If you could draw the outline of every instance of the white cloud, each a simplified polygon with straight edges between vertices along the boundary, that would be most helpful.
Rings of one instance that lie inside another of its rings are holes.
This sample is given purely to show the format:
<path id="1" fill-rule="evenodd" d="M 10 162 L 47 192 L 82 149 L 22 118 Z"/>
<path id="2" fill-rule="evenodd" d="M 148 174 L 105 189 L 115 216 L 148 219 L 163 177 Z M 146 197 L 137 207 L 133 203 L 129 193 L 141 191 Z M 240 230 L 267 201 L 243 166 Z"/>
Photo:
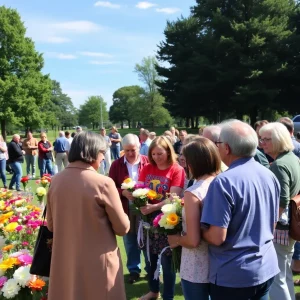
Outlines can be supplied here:
<path id="1" fill-rule="evenodd" d="M 55 58 L 63 60 L 72 60 L 78 58 L 75 55 L 71 54 L 60 53 L 54 52 L 47 52 L 44 54 L 48 57 Z"/>
<path id="2" fill-rule="evenodd" d="M 157 8 L 156 11 L 160 13 L 171 14 L 173 14 L 178 12 L 181 10 L 178 8 L 173 8 L 169 7 L 171 8 Z"/>
<path id="3" fill-rule="evenodd" d="M 56 36 L 47 36 L 49 37 L 44 37 L 44 42 L 52 43 L 54 44 L 58 44 L 70 42 L 70 39 L 62 37 Z"/>
<path id="4" fill-rule="evenodd" d="M 142 9 L 148 9 L 152 7 L 156 6 L 158 5 L 150 2 L 138 2 L 136 6 L 137 8 Z"/>
<path id="5" fill-rule="evenodd" d="M 73 21 L 71 22 L 64 22 L 51 24 L 50 26 L 55 29 L 61 31 L 65 31 L 79 33 L 87 33 L 96 32 L 100 30 L 101 28 L 100 26 L 92 22 L 88 21 Z"/>
<path id="6" fill-rule="evenodd" d="M 98 65 L 108 65 L 117 64 L 120 62 L 116 61 L 102 61 L 92 60 L 94 61 L 89 61 L 89 64 Z"/>
<path id="7" fill-rule="evenodd" d="M 79 52 L 80 55 L 91 57 L 103 57 L 110 58 L 114 56 L 111 55 L 106 53 L 98 52 L 91 52 L 85 51 L 83 52 Z"/>
<path id="8" fill-rule="evenodd" d="M 95 3 L 94 6 L 98 7 L 98 6 L 107 8 L 116 9 L 120 9 L 121 7 L 121 5 L 110 3 L 112 2 L 106 1 L 99 1 Z"/>

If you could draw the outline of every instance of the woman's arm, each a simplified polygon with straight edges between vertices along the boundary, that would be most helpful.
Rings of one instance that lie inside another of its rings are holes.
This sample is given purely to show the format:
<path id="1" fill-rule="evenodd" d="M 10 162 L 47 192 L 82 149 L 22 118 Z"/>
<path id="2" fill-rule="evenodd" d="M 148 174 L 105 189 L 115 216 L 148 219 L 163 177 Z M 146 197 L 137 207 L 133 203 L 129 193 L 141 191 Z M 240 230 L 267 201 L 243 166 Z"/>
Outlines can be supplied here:
<path id="1" fill-rule="evenodd" d="M 200 227 L 200 219 L 201 203 L 197 197 L 190 192 L 185 192 L 184 197 L 185 201 L 184 204 L 186 219 L 186 233 L 184 236 L 176 235 L 169 235 L 168 237 L 169 243 L 172 248 L 176 247 L 180 245 L 186 248 L 195 248 L 199 246 L 201 238 Z"/>
<path id="2" fill-rule="evenodd" d="M 4 153 L 7 152 L 7 147 L 5 142 L 1 143 L 3 145 L 0 146 L 0 150 Z"/>

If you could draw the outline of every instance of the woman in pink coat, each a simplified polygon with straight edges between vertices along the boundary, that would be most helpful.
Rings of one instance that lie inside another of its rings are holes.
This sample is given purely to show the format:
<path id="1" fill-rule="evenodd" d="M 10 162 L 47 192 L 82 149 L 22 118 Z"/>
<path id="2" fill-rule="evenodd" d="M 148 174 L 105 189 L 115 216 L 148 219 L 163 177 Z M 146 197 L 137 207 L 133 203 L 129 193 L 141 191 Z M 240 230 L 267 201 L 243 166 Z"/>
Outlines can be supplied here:
<path id="1" fill-rule="evenodd" d="M 89 132 L 82 132 L 74 137 L 69 154 L 69 165 L 61 172 L 53 177 L 47 199 L 47 215 L 48 229 L 54 233 L 50 274 L 48 300 L 62 300 L 107 300 L 116 299 L 121 300 L 126 299 L 121 258 L 115 235 L 124 236 L 129 230 L 129 220 L 122 207 L 121 201 L 113 180 L 97 173 L 100 164 L 104 157 L 106 149 L 106 143 L 100 135 Z"/>

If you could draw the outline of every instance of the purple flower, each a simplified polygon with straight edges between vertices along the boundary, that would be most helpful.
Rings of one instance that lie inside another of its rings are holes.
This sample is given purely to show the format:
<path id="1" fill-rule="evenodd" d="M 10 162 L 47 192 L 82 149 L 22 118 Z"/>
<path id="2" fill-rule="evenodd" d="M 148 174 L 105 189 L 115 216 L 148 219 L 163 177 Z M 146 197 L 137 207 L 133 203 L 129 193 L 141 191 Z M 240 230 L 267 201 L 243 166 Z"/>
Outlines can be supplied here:
<path id="1" fill-rule="evenodd" d="M 3 276 L 1 276 L 0 279 L 0 288 L 4 288 L 3 287 L 7 280 L 7 277 Z"/>
<path id="2" fill-rule="evenodd" d="M 19 261 L 21 262 L 22 266 L 25 266 L 31 264 L 33 259 L 31 255 L 27 254 L 23 254 L 19 256 L 18 257 Z"/>

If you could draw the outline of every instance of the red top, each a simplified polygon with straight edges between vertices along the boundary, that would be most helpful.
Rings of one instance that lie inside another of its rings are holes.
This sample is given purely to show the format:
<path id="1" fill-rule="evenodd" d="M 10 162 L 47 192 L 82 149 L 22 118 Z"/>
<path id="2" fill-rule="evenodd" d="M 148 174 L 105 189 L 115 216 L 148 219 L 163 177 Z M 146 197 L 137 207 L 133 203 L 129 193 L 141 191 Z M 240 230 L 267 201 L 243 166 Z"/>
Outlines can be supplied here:
<path id="1" fill-rule="evenodd" d="M 51 151 L 49 151 L 48 147 L 49 148 L 52 147 L 51 143 L 48 141 L 45 143 L 41 141 L 39 141 L 38 146 L 39 153 L 38 154 L 39 158 L 43 159 L 48 158 L 50 158 Z M 50 152 L 49 157 L 47 157 L 46 153 L 47 155 Z M 47 143 L 49 144 L 46 144 Z"/>
<path id="2" fill-rule="evenodd" d="M 184 188 L 185 173 L 184 169 L 176 163 L 175 163 L 168 168 L 164 170 L 159 170 L 157 167 L 150 164 L 146 165 L 142 170 L 139 177 L 139 181 L 142 182 L 150 188 L 160 194 L 164 195 L 169 192 L 172 186 Z"/>

